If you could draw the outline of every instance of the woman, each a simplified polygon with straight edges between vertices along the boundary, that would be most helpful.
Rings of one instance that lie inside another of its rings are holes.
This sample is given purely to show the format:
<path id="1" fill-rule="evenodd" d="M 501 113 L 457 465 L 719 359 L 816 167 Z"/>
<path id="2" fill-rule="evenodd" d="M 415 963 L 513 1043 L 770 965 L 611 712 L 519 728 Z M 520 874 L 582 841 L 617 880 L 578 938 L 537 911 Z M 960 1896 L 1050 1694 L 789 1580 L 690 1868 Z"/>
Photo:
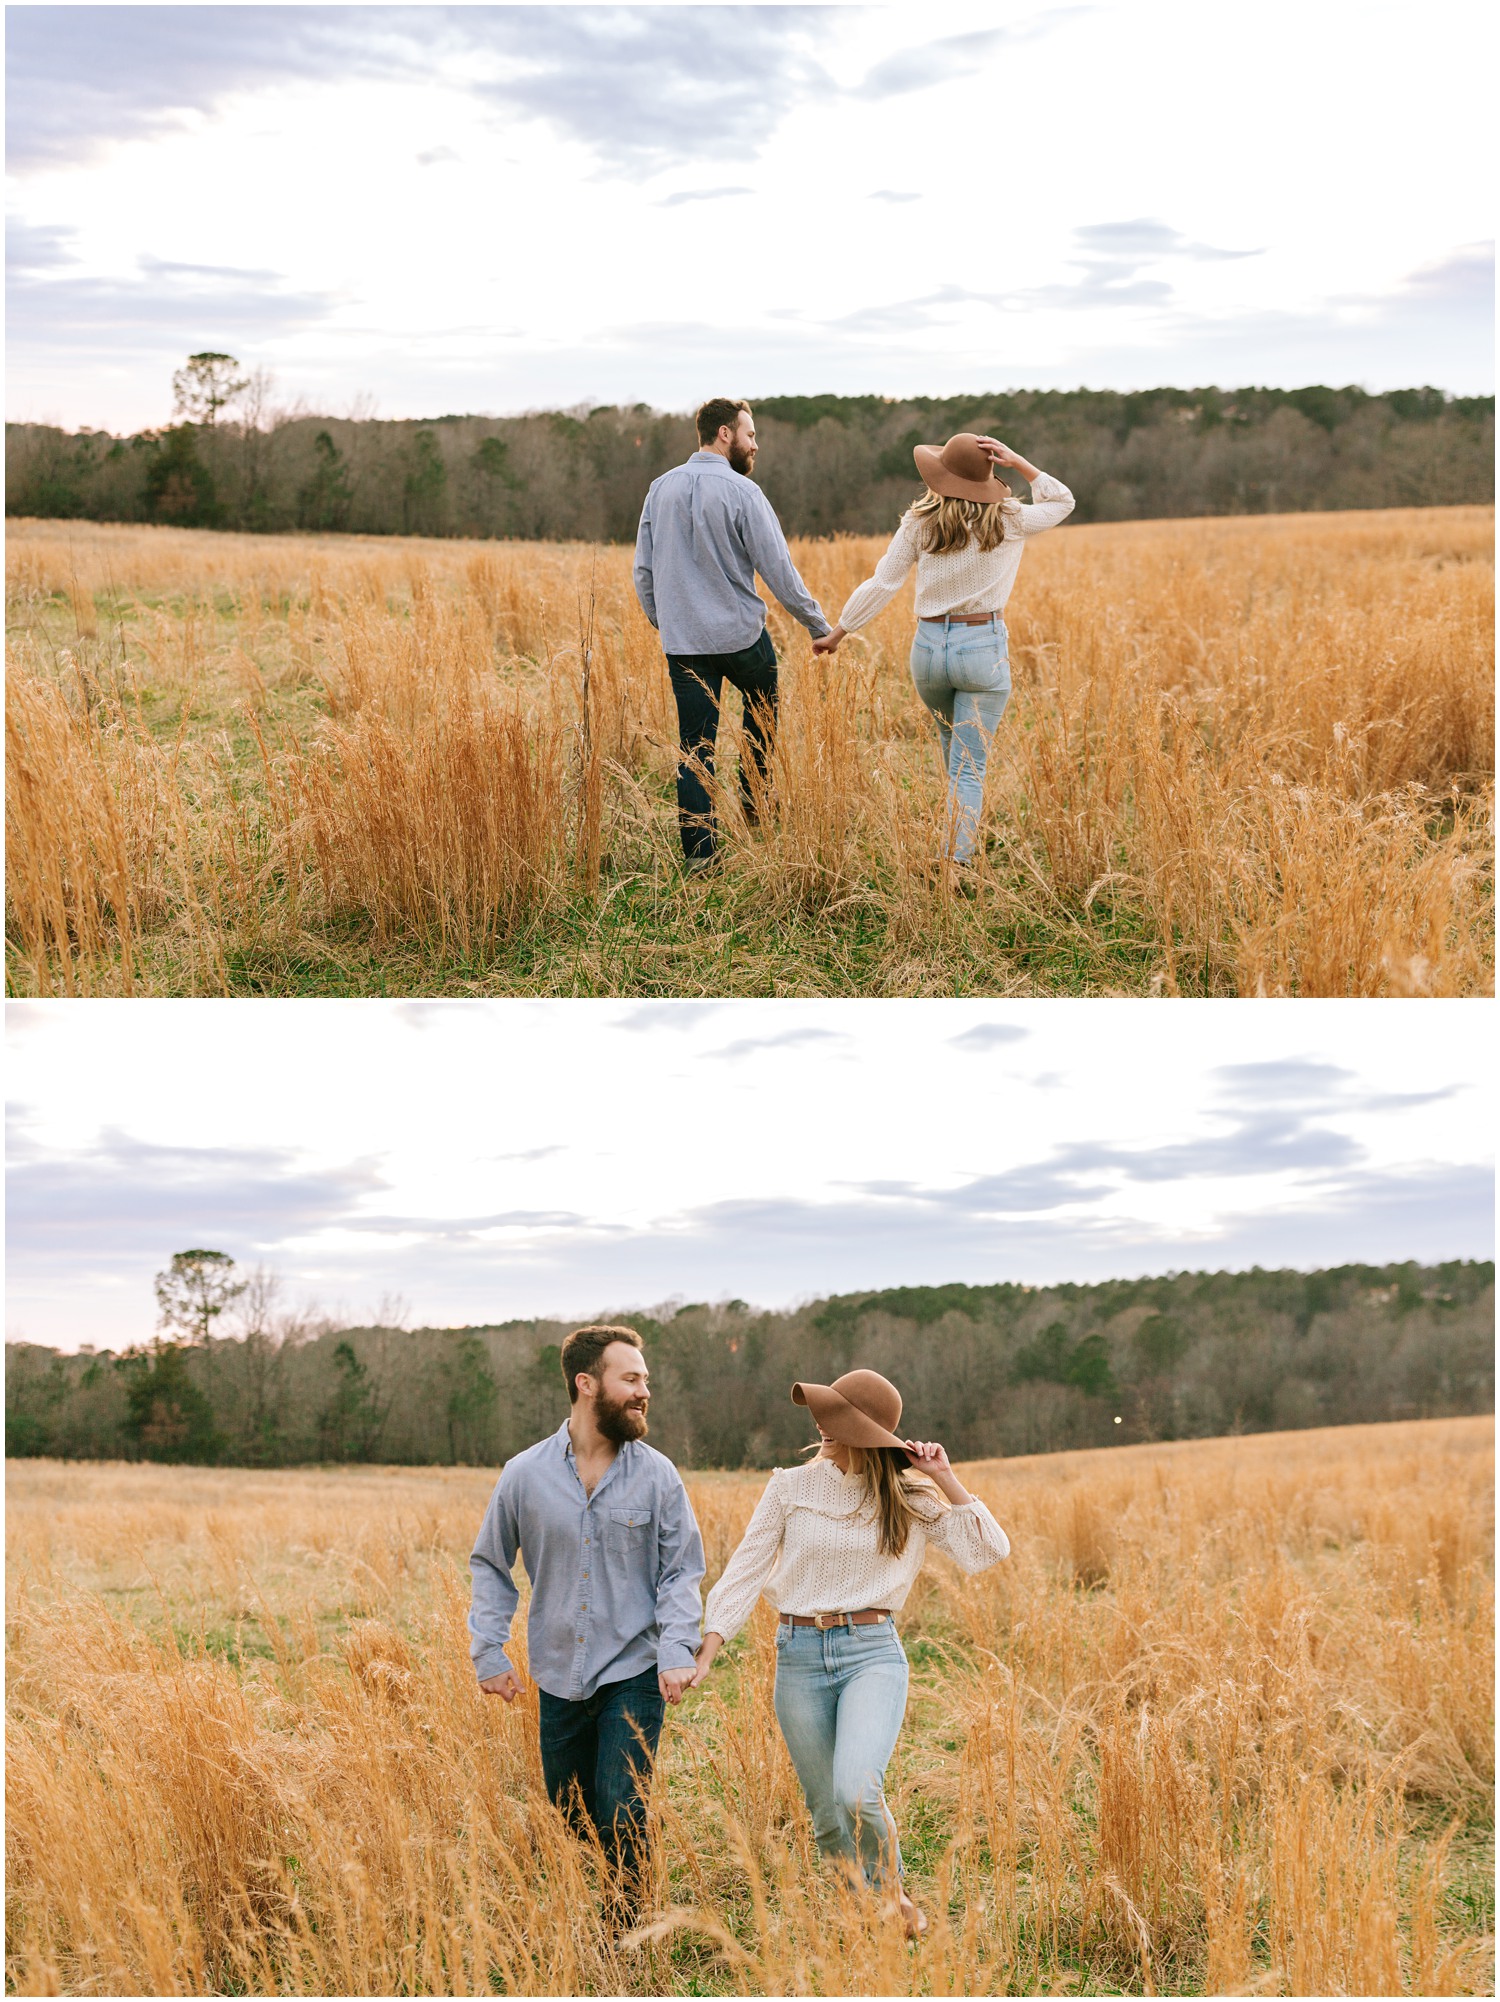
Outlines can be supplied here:
<path id="1" fill-rule="evenodd" d="M 904 1603 L 930 1543 L 952 1555 L 967 1572 L 981 1571 L 1009 1554 L 1009 1540 L 987 1508 L 959 1484 L 941 1445 L 898 1438 L 902 1400 L 894 1385 L 876 1372 L 857 1368 L 828 1385 L 794 1383 L 791 1398 L 812 1411 L 821 1444 L 816 1458 L 800 1468 L 775 1470 L 745 1533 L 708 1598 L 693 1687 L 704 1679 L 721 1647 L 741 1629 L 762 1590 L 778 1610 L 775 1710 L 808 1804 L 819 1849 L 876 1885 L 895 1888 L 908 1937 L 926 1930 L 925 1916 L 900 1888 L 901 1860 L 897 1833 L 882 1792 L 885 1769 L 903 1721 L 909 1667 L 891 1616 Z"/>
<path id="2" fill-rule="evenodd" d="M 960 432 L 941 449 L 916 446 L 914 457 L 928 490 L 903 518 L 874 575 L 851 594 L 833 631 L 814 642 L 814 653 L 830 652 L 888 604 L 916 563 L 918 628 L 911 655 L 911 671 L 919 694 L 934 718 L 948 784 L 946 848 L 965 872 L 972 867 L 988 746 L 1009 699 L 1008 636 L 1002 615 L 1019 567 L 1026 537 L 1062 522 L 1075 505 L 1070 490 L 995 439 Z M 1012 465 L 1030 484 L 1034 500 L 1028 506 L 1018 502 L 995 468 Z"/>

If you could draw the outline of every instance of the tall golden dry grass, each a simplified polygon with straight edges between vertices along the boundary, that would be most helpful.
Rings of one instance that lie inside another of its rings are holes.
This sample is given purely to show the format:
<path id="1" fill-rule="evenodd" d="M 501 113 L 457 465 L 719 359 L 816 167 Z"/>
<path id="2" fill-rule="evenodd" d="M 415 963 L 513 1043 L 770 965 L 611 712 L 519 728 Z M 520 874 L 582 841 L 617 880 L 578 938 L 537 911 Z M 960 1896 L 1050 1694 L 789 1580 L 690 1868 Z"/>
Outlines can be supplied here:
<path id="1" fill-rule="evenodd" d="M 675 721 L 657 641 L 634 602 L 627 549 L 251 536 L 79 524 L 10 524 L 9 927 L 13 992 L 492 989 L 496 991 L 1471 993 L 1490 985 L 1492 957 L 1488 866 L 1493 724 L 1491 509 L 1444 509 L 1069 528 L 1031 547 L 1010 610 L 1016 692 L 993 758 L 977 896 L 958 897 L 942 855 L 941 777 L 925 713 L 908 683 L 909 592 L 827 663 L 774 607 L 785 672 L 772 811 L 752 833 L 724 787 L 725 869 L 711 884 L 681 882 L 672 801 Z M 872 568 L 879 541 L 842 538 L 795 546 L 804 575 L 831 611 Z"/>
<path id="2" fill-rule="evenodd" d="M 914 1668 L 908 1719 L 888 1787 L 930 1936 L 910 1949 L 890 1920 L 822 1876 L 771 1706 L 773 1632 L 765 1606 L 705 1687 L 668 1718 L 654 1800 L 658 1874 L 636 1938 L 611 1942 L 597 1921 L 592 1857 L 568 1837 L 541 1787 L 534 1699 L 509 1710 L 477 1694 L 467 1653 L 465 1557 L 492 1479 L 479 1469 L 238 1472 L 20 1462 L 9 1467 L 8 1979 L 15 1992 L 980 1994 L 1056 1992 L 1359 1994 L 1488 1992 L 1484 1834 L 1493 1801 L 1492 1420 L 1460 1419 L 982 1463 L 963 1472 L 1012 1533 L 1012 1560 L 973 1579 L 934 1558 L 899 1621 Z M 741 1533 L 763 1476 L 690 1475 L 713 1578 Z"/>

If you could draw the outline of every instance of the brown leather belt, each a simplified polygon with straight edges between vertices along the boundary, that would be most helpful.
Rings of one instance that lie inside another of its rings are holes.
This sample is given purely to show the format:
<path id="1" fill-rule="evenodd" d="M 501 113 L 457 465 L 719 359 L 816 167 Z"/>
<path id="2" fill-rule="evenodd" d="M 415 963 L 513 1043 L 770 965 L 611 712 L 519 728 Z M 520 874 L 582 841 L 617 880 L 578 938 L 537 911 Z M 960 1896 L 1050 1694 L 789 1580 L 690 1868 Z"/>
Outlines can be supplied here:
<path id="1" fill-rule="evenodd" d="M 846 1613 L 829 1613 L 810 1616 L 800 1616 L 784 1613 L 779 1616 L 781 1623 L 794 1627 L 826 1629 L 846 1625 L 868 1625 L 890 1617 L 888 1609 L 864 1609 Z"/>
<path id="2" fill-rule="evenodd" d="M 987 614 L 977 615 L 946 614 L 940 615 L 925 615 L 930 622 L 939 623 L 971 625 L 983 625 L 1004 618 L 1000 611 Z"/>

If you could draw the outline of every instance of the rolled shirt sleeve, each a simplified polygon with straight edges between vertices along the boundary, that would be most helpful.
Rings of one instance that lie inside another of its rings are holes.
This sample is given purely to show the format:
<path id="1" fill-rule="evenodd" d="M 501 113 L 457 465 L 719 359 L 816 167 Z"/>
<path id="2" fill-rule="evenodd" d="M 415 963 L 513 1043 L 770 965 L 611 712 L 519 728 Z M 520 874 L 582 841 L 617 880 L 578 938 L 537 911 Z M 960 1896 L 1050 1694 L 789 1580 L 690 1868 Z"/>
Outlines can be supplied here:
<path id="1" fill-rule="evenodd" d="M 746 549 L 756 569 L 781 605 L 817 638 L 832 630 L 817 600 L 812 597 L 791 560 L 785 537 L 768 499 L 747 481 L 746 504 L 742 530 Z"/>
<path id="2" fill-rule="evenodd" d="M 692 1666 L 700 1643 L 701 1583 L 706 1566 L 701 1537 L 684 1484 L 679 1477 L 664 1487 L 659 1504 L 659 1568 L 656 1587 L 656 1613 L 658 1629 L 657 1662 L 659 1672 Z"/>
<path id="3" fill-rule="evenodd" d="M 954 1559 L 965 1572 L 973 1574 L 984 1570 L 1010 1555 L 1010 1543 L 1005 1532 L 986 1505 L 972 1496 L 968 1502 L 947 1508 L 924 1525 L 929 1543 Z"/>
<path id="4" fill-rule="evenodd" d="M 704 1619 L 704 1631 L 720 1633 L 726 1642 L 734 1638 L 744 1624 L 775 1567 L 783 1539 L 787 1509 L 777 1469 L 760 1498 L 740 1542 L 708 1598 Z"/>
<path id="5" fill-rule="evenodd" d="M 920 534 L 916 523 L 909 514 L 904 516 L 887 549 L 879 560 L 872 578 L 860 585 L 850 596 L 840 613 L 839 622 L 848 633 L 867 623 L 895 597 L 920 553 Z"/>
<path id="6" fill-rule="evenodd" d="M 652 533 L 650 497 L 649 493 L 640 518 L 635 553 L 633 580 L 638 600 L 646 617 L 654 628 L 658 627 L 654 590 Z"/>
<path id="7" fill-rule="evenodd" d="M 519 1595 L 512 1573 L 519 1553 L 519 1532 L 513 1499 L 503 1473 L 490 1498 L 470 1560 L 472 1590 L 468 1626 L 471 1637 L 471 1655 L 478 1680 L 483 1681 L 516 1669 L 506 1652 Z"/>

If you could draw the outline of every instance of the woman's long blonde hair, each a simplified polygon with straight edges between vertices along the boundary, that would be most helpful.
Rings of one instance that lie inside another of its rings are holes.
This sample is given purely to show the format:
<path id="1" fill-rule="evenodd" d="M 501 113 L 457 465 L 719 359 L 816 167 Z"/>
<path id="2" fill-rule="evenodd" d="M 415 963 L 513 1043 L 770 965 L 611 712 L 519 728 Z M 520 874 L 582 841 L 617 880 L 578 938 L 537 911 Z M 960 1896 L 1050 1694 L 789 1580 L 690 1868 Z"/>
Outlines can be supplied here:
<path id="1" fill-rule="evenodd" d="M 929 1521 L 944 1504 L 930 1480 L 915 1471 L 903 1449 L 889 1447 L 862 1448 L 851 1444 L 848 1448 L 850 1474 L 864 1483 L 866 1504 L 878 1523 L 880 1554 L 898 1558 L 905 1552 L 912 1521 Z M 920 1509 L 914 1505 L 920 1497 L 928 1504 Z"/>
<path id="2" fill-rule="evenodd" d="M 1005 498 L 991 503 L 938 495 L 929 489 L 913 506 L 910 513 L 921 529 L 925 549 L 932 554 L 952 553 L 968 547 L 972 537 L 981 551 L 992 551 L 1006 538 L 1008 518 L 1020 507 L 1005 482 L 996 481 L 1005 491 Z"/>

